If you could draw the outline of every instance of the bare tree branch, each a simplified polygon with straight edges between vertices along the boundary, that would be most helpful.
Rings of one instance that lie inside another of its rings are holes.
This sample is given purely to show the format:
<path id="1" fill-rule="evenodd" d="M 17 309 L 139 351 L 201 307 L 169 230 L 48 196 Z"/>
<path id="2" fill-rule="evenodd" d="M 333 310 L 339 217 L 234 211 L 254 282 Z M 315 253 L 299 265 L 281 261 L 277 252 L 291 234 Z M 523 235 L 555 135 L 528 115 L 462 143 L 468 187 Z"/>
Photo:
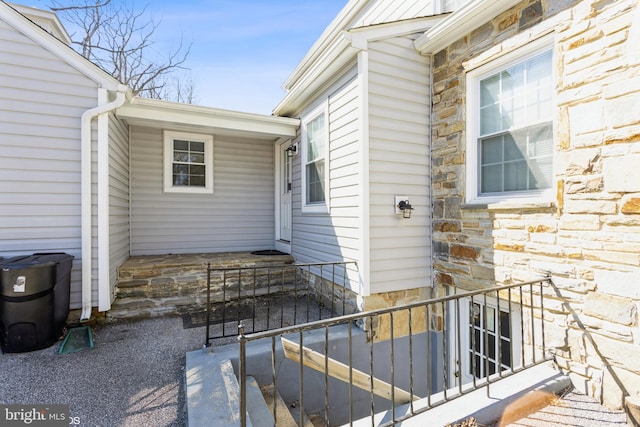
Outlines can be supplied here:
<path id="1" fill-rule="evenodd" d="M 145 97 L 163 98 L 182 88 L 191 93 L 171 95 L 174 99 L 188 99 L 193 101 L 193 81 L 186 84 L 176 84 L 169 76 L 184 69 L 183 65 L 190 54 L 191 44 L 185 45 L 182 35 L 176 48 L 168 50 L 163 56 L 153 54 L 156 42 L 155 36 L 161 24 L 148 17 L 148 4 L 140 10 L 135 10 L 133 4 L 126 1 L 117 4 L 111 0 L 52 0 L 51 9 L 59 13 L 62 18 L 70 23 L 74 30 L 71 36 L 73 44 L 82 55 L 102 68 L 124 84 L 130 87 L 135 94 Z"/>

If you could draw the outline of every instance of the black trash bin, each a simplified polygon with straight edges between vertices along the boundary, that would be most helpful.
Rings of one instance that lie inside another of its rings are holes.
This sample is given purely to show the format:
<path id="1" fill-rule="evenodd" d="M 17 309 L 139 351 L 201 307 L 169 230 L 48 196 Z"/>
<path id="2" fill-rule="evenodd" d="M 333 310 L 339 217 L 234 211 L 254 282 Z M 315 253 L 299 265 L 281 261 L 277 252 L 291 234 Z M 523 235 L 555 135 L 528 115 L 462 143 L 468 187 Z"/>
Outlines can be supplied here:
<path id="1" fill-rule="evenodd" d="M 0 345 L 5 353 L 25 352 L 46 348 L 55 343 L 62 335 L 69 309 L 70 278 L 73 256 L 63 253 L 38 253 L 28 256 L 21 256 L 0 260 Z"/>

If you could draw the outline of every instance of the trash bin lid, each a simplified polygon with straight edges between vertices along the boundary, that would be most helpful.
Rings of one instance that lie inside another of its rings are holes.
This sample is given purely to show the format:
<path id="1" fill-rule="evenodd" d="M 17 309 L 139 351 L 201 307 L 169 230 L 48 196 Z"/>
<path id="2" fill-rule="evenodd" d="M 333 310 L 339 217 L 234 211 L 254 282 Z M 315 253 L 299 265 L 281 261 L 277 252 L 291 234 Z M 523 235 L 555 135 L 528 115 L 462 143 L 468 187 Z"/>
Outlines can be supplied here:
<path id="1" fill-rule="evenodd" d="M 45 266 L 53 265 L 56 263 L 50 260 L 42 259 L 33 255 L 27 256 L 18 256 L 6 259 L 0 262 L 0 268 L 4 271 L 18 269 L 32 268 L 40 266 L 44 267 Z"/>
<path id="2" fill-rule="evenodd" d="M 52 291 L 56 284 L 57 267 L 61 262 L 68 261 L 70 266 L 73 256 L 62 253 L 38 253 L 31 255 L 14 257 L 0 261 L 0 299 L 13 298 L 23 299 L 35 297 Z"/>
<path id="3" fill-rule="evenodd" d="M 18 269 L 31 268 L 41 266 L 49 266 L 66 260 L 74 256 L 64 253 L 36 253 L 32 255 L 18 256 L 4 259 L 0 259 L 0 269 L 4 270 L 11 269 Z"/>

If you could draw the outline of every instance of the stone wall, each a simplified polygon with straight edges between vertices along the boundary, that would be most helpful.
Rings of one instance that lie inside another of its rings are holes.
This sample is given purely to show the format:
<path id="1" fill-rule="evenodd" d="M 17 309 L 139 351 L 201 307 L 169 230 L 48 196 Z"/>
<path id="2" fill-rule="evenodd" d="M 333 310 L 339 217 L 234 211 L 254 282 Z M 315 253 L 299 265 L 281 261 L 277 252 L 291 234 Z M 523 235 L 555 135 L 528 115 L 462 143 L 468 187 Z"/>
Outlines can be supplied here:
<path id="1" fill-rule="evenodd" d="M 393 338 L 405 336 L 409 334 L 417 334 L 429 330 L 433 332 L 442 332 L 443 319 L 441 305 L 433 304 L 428 306 L 429 324 L 427 324 L 427 310 L 425 306 L 395 311 L 392 319 L 390 314 L 383 314 L 369 319 L 368 324 L 362 325 L 365 330 L 369 331 L 375 341 L 384 341 Z M 373 294 L 364 297 L 363 310 L 368 311 L 400 306 L 429 299 L 435 297 L 434 289 L 429 287 Z"/>
<path id="2" fill-rule="evenodd" d="M 574 382 L 584 392 L 603 399 L 609 406 L 620 407 L 623 394 L 640 394 L 640 331 L 637 314 L 640 303 L 640 7 L 635 0 L 526 0 L 454 43 L 434 56 L 433 138 L 434 274 L 436 285 L 471 289 L 531 280 L 550 274 L 556 286 L 545 289 L 545 314 L 547 341 L 556 348 L 556 356 L 561 366 L 571 371 Z M 557 200 L 551 204 L 473 207 L 465 205 L 465 71 L 549 33 L 555 36 L 554 63 L 558 107 L 554 126 L 555 138 L 554 169 L 557 185 Z"/>

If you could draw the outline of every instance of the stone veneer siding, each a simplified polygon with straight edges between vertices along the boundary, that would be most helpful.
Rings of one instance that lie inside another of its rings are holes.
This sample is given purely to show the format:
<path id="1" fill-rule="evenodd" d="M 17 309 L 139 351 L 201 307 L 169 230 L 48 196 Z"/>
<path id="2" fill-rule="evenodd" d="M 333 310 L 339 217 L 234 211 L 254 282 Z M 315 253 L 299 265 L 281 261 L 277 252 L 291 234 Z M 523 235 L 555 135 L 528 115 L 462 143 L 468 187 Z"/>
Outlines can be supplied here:
<path id="1" fill-rule="evenodd" d="M 545 320 L 547 344 L 553 346 L 558 363 L 570 372 L 575 385 L 584 392 L 602 399 L 609 406 L 620 407 L 623 394 L 637 395 L 640 391 L 640 331 L 637 312 L 640 300 L 640 6 L 633 0 L 526 0 L 455 42 L 434 56 L 433 130 L 434 278 L 436 285 L 472 289 L 531 280 L 550 274 L 557 288 L 547 287 Z M 486 60 L 549 32 L 555 32 L 554 66 L 558 107 L 554 127 L 555 136 L 554 169 L 557 182 L 557 201 L 549 207 L 515 206 L 505 209 L 465 206 L 465 71 L 480 54 Z"/>

